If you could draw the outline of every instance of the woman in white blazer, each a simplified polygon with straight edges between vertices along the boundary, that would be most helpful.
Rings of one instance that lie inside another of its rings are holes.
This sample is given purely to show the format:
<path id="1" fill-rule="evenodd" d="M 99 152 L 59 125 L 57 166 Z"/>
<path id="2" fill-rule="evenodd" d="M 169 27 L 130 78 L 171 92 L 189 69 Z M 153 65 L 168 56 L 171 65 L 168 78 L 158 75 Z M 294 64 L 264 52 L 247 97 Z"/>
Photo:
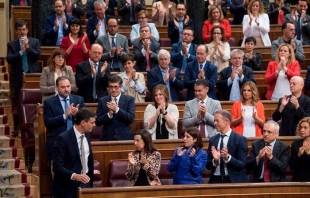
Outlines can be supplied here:
<path id="1" fill-rule="evenodd" d="M 258 0 L 253 0 L 249 3 L 248 8 L 248 15 L 245 15 L 243 19 L 243 32 L 244 36 L 243 41 L 241 46 L 244 47 L 245 42 L 244 44 L 246 38 L 251 36 L 255 38 L 257 42 L 255 46 L 271 46 L 271 42 L 268 34 L 270 30 L 270 23 L 268 15 L 264 12 L 264 8 L 262 2 Z"/>

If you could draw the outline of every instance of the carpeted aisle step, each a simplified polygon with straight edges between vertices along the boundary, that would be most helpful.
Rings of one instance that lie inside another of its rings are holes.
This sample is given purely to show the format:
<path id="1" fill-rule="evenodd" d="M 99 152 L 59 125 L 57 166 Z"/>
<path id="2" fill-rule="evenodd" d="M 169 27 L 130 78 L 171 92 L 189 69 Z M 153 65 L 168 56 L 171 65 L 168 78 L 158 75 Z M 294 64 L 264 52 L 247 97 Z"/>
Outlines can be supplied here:
<path id="1" fill-rule="evenodd" d="M 8 159 L 0 159 L 0 170 L 5 170 L 20 169 L 20 164 L 21 160 L 17 158 L 13 159 L 15 158 L 12 158 Z"/>
<path id="2" fill-rule="evenodd" d="M 7 147 L 13 147 L 15 142 L 15 139 L 13 137 L 9 136 L 0 136 L 0 147 L 4 148 Z"/>
<path id="3" fill-rule="evenodd" d="M 13 158 L 17 157 L 17 148 L 13 147 L 15 148 L 1 148 L 1 144 L 0 147 L 0 159 L 3 158 L 1 159 Z"/>
<path id="4" fill-rule="evenodd" d="M 15 169 L 11 170 L 0 170 L 0 186 L 11 185 L 19 184 L 23 183 L 27 183 L 27 174 L 25 172 L 18 169 Z"/>
<path id="5" fill-rule="evenodd" d="M 26 197 L 30 195 L 30 186 L 27 184 L 15 184 L 17 185 L 4 186 L 0 186 L 0 193 L 1 191 L 0 197 Z"/>
<path id="6" fill-rule="evenodd" d="M 1 125 L 0 126 L 0 136 L 6 135 L 10 135 L 10 126 L 7 124 L 3 124 Z"/>

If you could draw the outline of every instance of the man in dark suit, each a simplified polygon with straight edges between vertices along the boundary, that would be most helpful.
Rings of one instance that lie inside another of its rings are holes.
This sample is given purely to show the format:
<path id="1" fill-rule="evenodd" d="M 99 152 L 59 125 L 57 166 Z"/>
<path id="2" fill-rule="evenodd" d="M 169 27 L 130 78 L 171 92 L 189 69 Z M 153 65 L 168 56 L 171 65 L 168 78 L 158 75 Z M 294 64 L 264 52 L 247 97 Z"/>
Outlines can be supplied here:
<path id="1" fill-rule="evenodd" d="M 101 141 L 126 140 L 133 140 L 133 134 L 130 125 L 135 119 L 135 107 L 134 100 L 135 100 L 132 96 L 126 95 L 121 94 L 121 90 L 123 82 L 122 83 L 122 78 L 117 75 L 109 77 L 109 89 L 110 95 L 100 98 L 98 102 L 97 112 L 96 125 L 99 126 L 103 125 L 102 133 L 99 139 Z"/>
<path id="2" fill-rule="evenodd" d="M 229 111 L 224 110 L 220 110 L 214 113 L 214 123 L 215 129 L 220 133 L 210 138 L 209 142 L 208 151 L 207 169 L 211 170 L 211 175 L 209 183 L 236 183 L 247 182 L 246 168 L 247 148 L 247 141 L 245 137 L 238 134 L 232 131 L 231 127 L 230 129 L 232 117 Z"/>
<path id="3" fill-rule="evenodd" d="M 298 0 L 297 7 L 296 11 L 291 12 L 293 13 L 287 14 L 285 16 L 285 21 L 289 21 L 293 23 L 295 26 L 296 31 L 295 32 L 296 39 L 301 41 L 303 45 L 309 45 L 310 43 L 310 15 L 308 15 L 306 14 L 307 10 L 307 0 Z"/>
<path id="4" fill-rule="evenodd" d="M 45 33 L 46 45 L 51 46 L 60 46 L 61 44 L 62 38 L 68 35 L 68 33 L 69 23 L 72 18 L 72 16 L 68 16 L 64 11 L 65 11 L 65 6 L 63 1 L 61 0 L 56 0 L 54 4 L 55 14 L 53 14 L 46 19 L 44 27 L 45 27 Z"/>
<path id="5" fill-rule="evenodd" d="M 235 101 L 240 99 L 240 89 L 245 82 L 250 81 L 256 83 L 255 78 L 254 80 L 253 70 L 247 66 L 243 65 L 243 62 L 244 52 L 238 49 L 235 49 L 231 51 L 231 57 L 230 61 L 232 65 L 225 68 L 220 72 L 220 78 L 217 82 L 216 85 L 218 90 L 222 92 L 222 100 L 226 100 Z"/>
<path id="6" fill-rule="evenodd" d="M 159 51 L 160 47 L 160 44 L 153 38 L 151 38 L 151 30 L 149 26 L 148 25 L 144 25 L 140 27 L 140 36 L 141 40 L 136 39 L 132 44 L 133 46 L 133 51 L 134 57 L 136 61 L 136 65 L 135 68 L 137 72 L 143 72 L 148 71 L 158 65 L 158 59 L 157 55 Z"/>
<path id="7" fill-rule="evenodd" d="M 247 170 L 252 173 L 249 179 L 250 182 L 285 182 L 285 175 L 287 168 L 289 160 L 290 154 L 290 147 L 276 138 L 279 136 L 279 126 L 277 122 L 270 120 L 264 124 L 263 131 L 263 139 L 253 141 L 251 150 L 249 155 L 247 159 Z"/>
<path id="8" fill-rule="evenodd" d="M 54 146 L 53 167 L 54 176 L 52 188 L 52 196 L 55 198 L 77 198 L 77 191 L 78 187 L 85 188 L 91 188 L 93 183 L 94 167 L 94 160 L 90 140 L 90 133 L 95 125 L 95 120 L 96 114 L 90 110 L 85 108 L 79 110 L 75 116 L 76 124 L 67 131 L 59 135 L 56 140 Z"/>
<path id="9" fill-rule="evenodd" d="M 142 10 L 144 10 L 146 9 L 145 0 L 119 0 L 118 3 L 118 15 L 122 17 L 120 21 L 120 24 L 123 25 L 132 25 L 138 23 L 138 18 L 137 13 Z"/>
<path id="10" fill-rule="evenodd" d="M 88 20 L 86 28 L 86 31 L 91 44 L 93 44 L 97 38 L 106 34 L 106 28 L 107 20 L 109 16 L 106 13 L 106 4 L 102 1 L 96 1 L 94 4 L 95 11 L 95 15 L 91 16 Z"/>
<path id="11" fill-rule="evenodd" d="M 107 70 L 107 62 L 105 61 L 104 63 L 100 61 L 103 51 L 102 45 L 97 44 L 93 44 L 89 52 L 90 56 L 89 60 L 81 63 L 77 64 L 75 77 L 77 86 L 78 87 L 78 91 L 77 95 L 83 96 L 85 102 L 88 103 L 98 102 L 98 99 L 109 94 L 107 92 L 108 82 L 108 78 L 110 75 L 110 71 Z"/>
<path id="12" fill-rule="evenodd" d="M 170 54 L 167 50 L 161 49 L 158 54 L 159 65 L 156 67 L 150 70 L 147 74 L 147 86 L 148 90 L 152 93 L 153 88 L 157 85 L 160 84 L 166 85 L 168 89 L 169 93 L 170 101 L 177 101 L 179 100 L 179 96 L 178 92 L 184 89 L 184 85 L 180 75 L 180 70 L 177 68 L 170 66 L 169 67 L 170 59 Z"/>
<path id="13" fill-rule="evenodd" d="M 85 107 L 84 101 L 82 97 L 76 95 L 70 94 L 71 90 L 71 85 L 69 80 L 66 76 L 61 76 L 56 79 L 56 84 L 55 88 L 58 94 L 49 98 L 44 101 L 43 110 L 43 115 L 45 127 L 47 128 L 46 143 L 45 150 L 49 156 L 49 160 L 53 158 L 53 153 L 54 143 L 58 135 L 68 130 L 72 127 L 75 122 L 73 118 L 76 114 L 79 109 Z"/>
<path id="14" fill-rule="evenodd" d="M 114 8 L 117 7 L 117 0 L 102 0 L 106 5 L 106 12 L 108 15 L 115 16 L 115 13 Z M 86 7 L 86 17 L 89 18 L 95 15 L 95 10 L 94 6 L 95 2 L 102 1 L 100 0 L 87 0 Z"/>
<path id="15" fill-rule="evenodd" d="M 129 53 L 128 42 L 128 41 L 127 37 L 121 34 L 117 33 L 118 27 L 119 29 L 118 20 L 114 17 L 109 17 L 107 21 L 106 30 L 107 28 L 108 33 L 102 36 L 97 37 L 96 41 L 94 42 L 100 44 L 103 48 L 103 52 L 104 52 L 101 59 L 103 61 L 107 61 L 108 63 L 108 70 L 116 72 L 123 72 L 124 68 L 122 62 L 121 63 L 121 58 Z"/>
<path id="16" fill-rule="evenodd" d="M 231 0 L 230 8 L 230 12 L 235 15 L 234 16 L 232 24 L 237 25 L 238 25 L 242 24 L 243 18 L 247 13 L 247 7 L 250 1 L 251 0 Z"/>
<path id="17" fill-rule="evenodd" d="M 194 83 L 195 83 L 197 79 L 204 79 L 208 80 L 209 84 L 208 98 L 209 97 L 215 100 L 216 100 L 216 95 L 214 89 L 217 78 L 217 67 L 209 62 L 210 61 L 207 61 L 208 52 L 208 48 L 204 45 L 199 45 L 196 50 L 196 60 L 193 61 L 189 63 L 186 69 L 184 76 L 184 84 L 186 89 L 187 87 L 186 101 L 194 99 L 195 96 L 194 91 Z"/>
<path id="18" fill-rule="evenodd" d="M 182 37 L 183 30 L 187 27 L 188 27 L 193 30 L 194 30 L 194 23 L 192 19 L 191 20 L 187 14 L 186 16 L 186 6 L 182 3 L 178 4 L 177 3 L 176 12 L 176 18 L 173 19 L 168 22 L 168 37 L 170 38 L 171 42 L 171 44 L 177 43 L 182 41 L 183 35 Z"/>
<path id="19" fill-rule="evenodd" d="M 187 64 L 190 62 L 194 61 L 196 58 L 196 53 L 197 45 L 193 43 L 192 42 L 194 38 L 194 31 L 188 27 L 187 27 L 183 29 L 182 34 L 182 40 L 179 42 L 172 45 L 171 54 L 171 61 L 173 64 L 173 66 L 179 68 L 181 71 L 181 73 L 186 71 Z"/>
<path id="20" fill-rule="evenodd" d="M 272 115 L 272 120 L 277 121 L 282 120 L 280 130 L 280 136 L 296 136 L 296 127 L 298 123 L 302 118 L 310 116 L 310 98 L 303 94 L 304 80 L 301 76 L 295 76 L 290 79 L 290 90 L 292 94 L 288 96 L 286 95 L 282 98 L 280 98 L 278 104 L 277 108 Z"/>
<path id="21" fill-rule="evenodd" d="M 40 44 L 38 39 L 27 37 L 28 30 L 28 26 L 26 21 L 22 20 L 17 20 L 15 24 L 15 31 L 18 36 L 18 39 L 11 41 L 7 43 L 7 55 L 6 60 L 11 66 L 9 79 L 10 79 L 11 92 L 12 96 L 11 99 L 12 111 L 14 123 L 14 129 L 13 136 L 18 135 L 16 134 L 19 123 L 18 108 L 19 93 L 23 83 L 22 78 L 23 80 L 23 73 L 35 73 L 40 72 L 37 62 L 40 58 L 41 54 L 40 49 Z"/>

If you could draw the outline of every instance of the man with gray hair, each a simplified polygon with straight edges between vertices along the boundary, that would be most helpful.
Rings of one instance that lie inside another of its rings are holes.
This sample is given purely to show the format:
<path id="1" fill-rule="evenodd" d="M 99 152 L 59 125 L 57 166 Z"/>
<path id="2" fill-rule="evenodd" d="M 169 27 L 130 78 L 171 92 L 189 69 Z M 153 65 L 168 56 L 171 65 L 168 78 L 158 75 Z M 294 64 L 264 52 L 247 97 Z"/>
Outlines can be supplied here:
<path id="1" fill-rule="evenodd" d="M 288 96 L 286 95 L 279 99 L 278 105 L 275 111 L 272 116 L 273 120 L 276 121 L 282 119 L 280 131 L 280 136 L 295 136 L 296 127 L 298 123 L 302 118 L 310 116 L 310 98 L 301 93 L 304 86 L 304 79 L 299 76 L 295 76 L 290 79 L 290 90 L 292 94 Z"/>
<path id="2" fill-rule="evenodd" d="M 183 82 L 180 75 L 180 71 L 179 69 L 175 67 L 169 66 L 170 60 L 170 54 L 167 50 L 163 49 L 161 49 L 158 54 L 158 59 L 159 65 L 152 69 L 147 73 L 147 86 L 148 90 L 152 93 L 153 88 L 157 85 L 160 84 L 166 85 L 168 89 L 169 93 L 170 101 L 177 101 L 179 100 L 179 96 L 178 91 L 179 91 L 183 90 L 184 86 Z"/>
<path id="3" fill-rule="evenodd" d="M 150 26 L 146 25 L 142 25 L 144 26 L 140 26 L 140 39 L 136 39 L 132 42 L 133 48 L 134 60 L 135 58 L 136 62 L 135 68 L 137 72 L 143 72 L 148 71 L 158 65 L 158 59 L 157 55 L 160 49 L 160 44 L 152 37 L 151 36 L 151 30 Z"/>
<path id="4" fill-rule="evenodd" d="M 243 60 L 244 52 L 238 49 L 235 49 L 231 51 L 231 58 L 230 60 L 231 66 L 228 67 L 224 69 L 220 72 L 220 79 L 216 82 L 217 89 L 221 91 L 222 93 L 222 100 L 224 100 L 235 101 L 240 99 L 240 89 L 245 82 L 250 81 L 256 83 L 255 78 L 254 80 L 253 70 L 249 67 L 243 65 Z"/>
<path id="5" fill-rule="evenodd" d="M 251 175 L 249 179 L 250 182 L 285 182 L 285 175 L 287 168 L 289 160 L 290 154 L 290 150 L 289 146 L 277 139 L 279 135 L 279 127 L 278 123 L 272 120 L 268 120 L 264 125 L 263 130 L 263 139 L 253 141 L 251 150 L 249 155 L 247 159 L 247 171 L 251 171 Z"/>

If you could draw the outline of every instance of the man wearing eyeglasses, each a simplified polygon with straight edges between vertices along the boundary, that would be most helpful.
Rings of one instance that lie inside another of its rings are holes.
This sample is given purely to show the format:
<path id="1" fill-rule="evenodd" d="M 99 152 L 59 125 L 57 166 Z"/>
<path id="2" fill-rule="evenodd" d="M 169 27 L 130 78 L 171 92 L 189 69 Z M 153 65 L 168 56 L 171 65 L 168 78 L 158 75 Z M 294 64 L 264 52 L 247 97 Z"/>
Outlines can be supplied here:
<path id="1" fill-rule="evenodd" d="M 173 19 L 168 22 L 168 36 L 171 40 L 171 45 L 182 41 L 182 34 L 184 28 L 189 27 L 193 30 L 194 30 L 194 23 L 192 19 L 191 20 L 187 14 L 186 16 L 186 6 L 182 3 L 178 3 L 176 9 L 176 18 Z"/>
<path id="2" fill-rule="evenodd" d="M 188 63 L 194 61 L 196 58 L 196 53 L 197 45 L 193 43 L 192 42 L 194 38 L 194 31 L 188 27 L 187 27 L 183 29 L 182 34 L 182 40 L 179 42 L 172 45 L 171 54 L 171 61 L 175 67 L 180 68 L 182 74 L 183 73 L 187 70 L 186 69 Z"/>
<path id="3" fill-rule="evenodd" d="M 122 17 L 120 21 L 120 24 L 123 25 L 132 25 L 137 23 L 138 22 L 138 18 L 137 13 L 142 10 L 146 9 L 145 2 L 145 0 L 118 0 L 118 15 Z"/>
<path id="4" fill-rule="evenodd" d="M 250 81 L 256 83 L 255 79 L 254 78 L 253 71 L 250 67 L 243 65 L 243 60 L 244 52 L 238 49 L 235 49 L 231 51 L 231 57 L 230 61 L 231 65 L 223 69 L 220 73 L 220 78 L 216 83 L 217 89 L 222 92 L 222 100 L 224 100 L 235 101 L 240 99 L 240 89 L 245 82 Z"/>
<path id="5" fill-rule="evenodd" d="M 97 117 L 95 122 L 98 127 L 103 125 L 102 129 L 102 133 L 99 139 L 101 141 L 131 140 L 133 140 L 133 134 L 130 125 L 134 121 L 135 117 L 135 106 L 134 102 L 135 98 L 131 96 L 122 94 L 121 93 L 122 84 L 123 84 L 122 78 L 116 75 L 110 77 L 108 82 L 110 95 L 100 98 L 98 102 L 97 113 L 96 111 Z"/>
<path id="6" fill-rule="evenodd" d="M 107 28 L 108 33 L 104 35 L 97 38 L 95 42 L 96 43 L 100 44 L 103 48 L 103 52 L 102 56 L 101 61 L 107 61 L 108 63 L 108 70 L 112 72 L 123 72 L 124 68 L 121 62 L 121 58 L 126 55 L 128 54 L 129 50 L 128 45 L 128 41 L 127 37 L 121 34 L 117 33 L 117 31 L 119 27 L 118 20 L 114 17 L 109 17 L 107 21 L 106 30 Z"/>
<path id="7" fill-rule="evenodd" d="M 247 171 L 251 172 L 251 175 L 249 179 L 250 182 L 285 182 L 285 175 L 287 168 L 289 160 L 290 154 L 290 147 L 284 143 L 277 139 L 279 135 L 279 126 L 277 122 L 270 120 L 264 124 L 263 131 L 263 139 L 253 141 L 251 149 L 250 154 L 247 159 L 247 163 L 246 167 Z"/>

